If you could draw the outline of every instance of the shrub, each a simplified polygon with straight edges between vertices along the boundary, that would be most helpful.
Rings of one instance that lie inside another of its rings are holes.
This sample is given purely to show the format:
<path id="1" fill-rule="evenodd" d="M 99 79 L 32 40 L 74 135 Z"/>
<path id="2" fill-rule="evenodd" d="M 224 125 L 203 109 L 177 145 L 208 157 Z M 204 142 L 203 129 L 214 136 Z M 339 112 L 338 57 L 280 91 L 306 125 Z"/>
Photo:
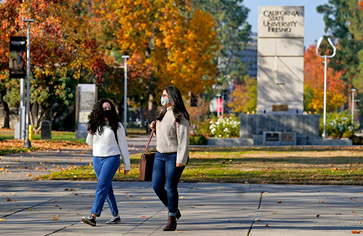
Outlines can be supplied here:
<path id="1" fill-rule="evenodd" d="M 354 127 L 351 120 L 351 116 L 343 112 L 341 113 L 327 116 L 326 128 L 326 132 L 330 137 L 337 138 L 350 138 L 353 136 L 354 132 Z M 323 128 L 323 125 L 321 125 L 321 128 Z"/>
<path id="2" fill-rule="evenodd" d="M 207 145 L 207 140 L 203 135 L 199 134 L 192 134 L 194 135 L 190 135 L 190 145 Z"/>
<path id="3" fill-rule="evenodd" d="M 212 134 L 209 128 L 210 124 L 210 120 L 208 119 L 207 119 L 203 121 L 198 124 L 198 126 L 197 133 L 201 135 L 204 135 L 209 137 L 213 135 Z"/>
<path id="4" fill-rule="evenodd" d="M 219 116 L 221 117 L 211 119 L 209 129 L 213 137 L 223 138 L 238 137 L 239 137 L 240 123 L 239 119 L 233 116 L 227 116 L 229 115 L 225 116 Z"/>

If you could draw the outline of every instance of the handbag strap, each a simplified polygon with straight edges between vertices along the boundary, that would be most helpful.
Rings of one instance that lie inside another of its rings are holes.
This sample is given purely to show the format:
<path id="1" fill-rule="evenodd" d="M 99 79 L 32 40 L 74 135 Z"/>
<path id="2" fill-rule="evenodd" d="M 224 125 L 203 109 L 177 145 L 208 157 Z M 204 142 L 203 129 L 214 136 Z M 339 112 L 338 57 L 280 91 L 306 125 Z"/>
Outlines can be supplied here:
<path id="1" fill-rule="evenodd" d="M 148 139 L 146 146 L 144 150 L 144 154 L 145 154 L 148 148 L 150 143 L 153 136 L 154 131 L 153 129 Z"/>

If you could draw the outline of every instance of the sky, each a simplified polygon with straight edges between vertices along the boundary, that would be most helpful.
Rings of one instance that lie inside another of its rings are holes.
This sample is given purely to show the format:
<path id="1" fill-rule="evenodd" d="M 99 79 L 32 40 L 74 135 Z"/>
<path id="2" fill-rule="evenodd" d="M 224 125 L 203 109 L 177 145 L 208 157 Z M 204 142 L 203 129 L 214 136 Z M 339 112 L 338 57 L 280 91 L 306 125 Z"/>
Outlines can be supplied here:
<path id="1" fill-rule="evenodd" d="M 304 28 L 304 35 L 305 37 L 304 42 L 304 46 L 307 48 L 313 44 L 316 44 L 319 38 L 325 34 L 324 31 L 325 25 L 323 19 L 323 15 L 316 12 L 316 7 L 320 5 L 327 4 L 329 0 L 243 0 L 242 4 L 250 10 L 248 16 L 248 22 L 252 27 L 252 31 L 257 33 L 258 29 L 258 6 L 304 6 L 305 11 Z"/>

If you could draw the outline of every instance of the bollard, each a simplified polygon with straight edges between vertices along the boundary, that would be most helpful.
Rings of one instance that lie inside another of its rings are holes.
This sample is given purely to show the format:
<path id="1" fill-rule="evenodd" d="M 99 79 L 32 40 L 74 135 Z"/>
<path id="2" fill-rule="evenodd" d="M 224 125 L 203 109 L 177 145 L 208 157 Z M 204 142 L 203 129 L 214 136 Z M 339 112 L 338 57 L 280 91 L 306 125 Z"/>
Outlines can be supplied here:
<path id="1" fill-rule="evenodd" d="M 34 126 L 33 125 L 29 125 L 29 140 L 32 141 L 34 133 Z"/>

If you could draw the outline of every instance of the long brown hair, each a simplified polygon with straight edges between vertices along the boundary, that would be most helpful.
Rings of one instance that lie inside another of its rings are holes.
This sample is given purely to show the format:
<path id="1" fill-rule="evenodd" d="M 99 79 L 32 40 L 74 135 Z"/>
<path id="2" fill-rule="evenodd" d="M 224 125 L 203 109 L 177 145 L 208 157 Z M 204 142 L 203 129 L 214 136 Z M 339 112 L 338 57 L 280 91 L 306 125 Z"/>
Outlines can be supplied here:
<path id="1" fill-rule="evenodd" d="M 170 103 L 171 103 L 172 109 L 175 119 L 175 121 L 179 123 L 181 119 L 185 119 L 189 121 L 190 117 L 189 118 L 189 114 L 186 109 L 180 92 L 176 87 L 172 86 L 169 86 L 165 88 L 165 89 L 168 95 Z M 160 122 L 163 118 L 167 110 L 166 106 L 165 105 L 157 118 Z"/>

